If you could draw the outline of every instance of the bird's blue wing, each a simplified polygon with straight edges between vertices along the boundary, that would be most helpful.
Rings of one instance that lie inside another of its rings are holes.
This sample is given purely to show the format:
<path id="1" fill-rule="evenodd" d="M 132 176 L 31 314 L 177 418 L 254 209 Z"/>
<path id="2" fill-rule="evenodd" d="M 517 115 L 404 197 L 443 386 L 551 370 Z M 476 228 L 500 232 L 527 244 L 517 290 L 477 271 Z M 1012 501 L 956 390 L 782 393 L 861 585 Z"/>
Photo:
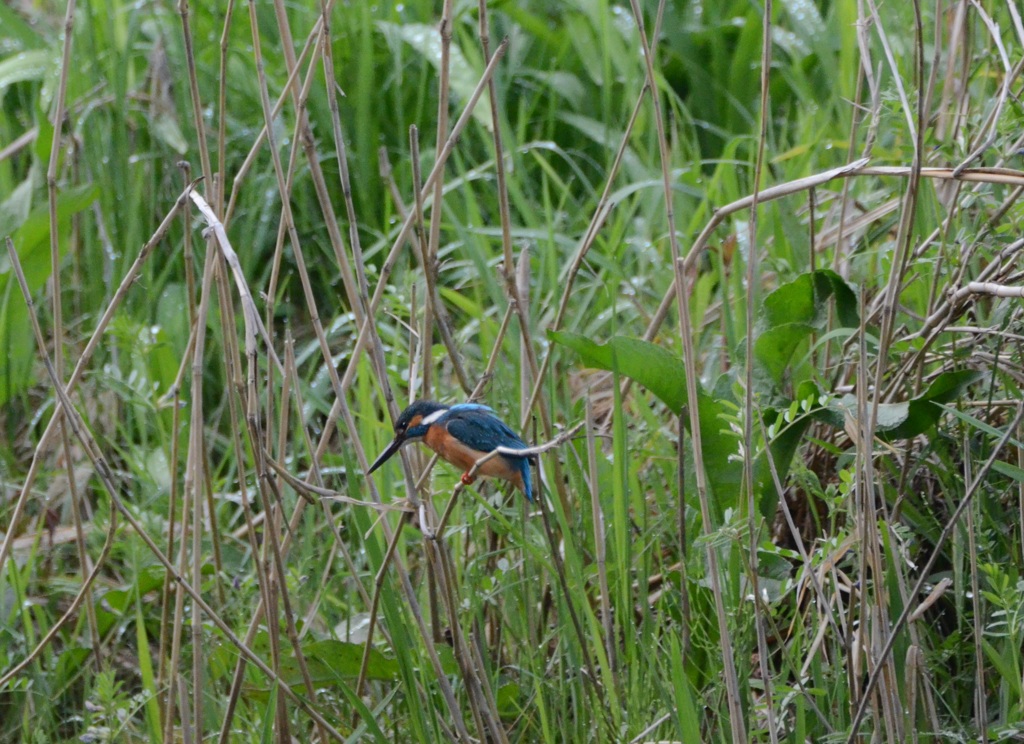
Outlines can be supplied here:
<path id="1" fill-rule="evenodd" d="M 520 449 L 528 447 L 523 441 L 508 425 L 496 416 L 490 408 L 473 404 L 460 404 L 451 408 L 443 420 L 450 434 L 460 441 L 480 452 L 489 452 L 499 446 Z"/>
<path id="2" fill-rule="evenodd" d="M 493 451 L 497 446 L 524 450 L 527 446 L 517 434 L 489 408 L 472 404 L 461 404 L 450 409 L 441 421 L 453 437 L 475 450 L 485 453 Z M 530 463 L 536 461 L 536 456 L 527 456 L 501 455 L 504 459 L 518 469 L 523 481 L 523 490 L 528 500 L 532 501 L 532 489 Z"/>

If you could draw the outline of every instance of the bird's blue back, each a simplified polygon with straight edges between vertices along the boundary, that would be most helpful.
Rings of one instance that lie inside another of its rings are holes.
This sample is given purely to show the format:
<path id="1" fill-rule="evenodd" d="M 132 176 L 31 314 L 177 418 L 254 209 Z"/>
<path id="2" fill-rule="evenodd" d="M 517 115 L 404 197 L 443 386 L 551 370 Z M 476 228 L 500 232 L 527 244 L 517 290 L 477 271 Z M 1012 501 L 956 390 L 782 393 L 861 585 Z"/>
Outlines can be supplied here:
<path id="1" fill-rule="evenodd" d="M 460 441 L 480 452 L 489 452 L 498 447 L 524 449 L 528 446 L 506 423 L 499 418 L 490 407 L 481 404 L 464 403 L 453 405 L 436 423 L 445 425 L 449 432 Z M 530 462 L 534 458 L 526 456 L 501 455 L 508 461 L 518 467 L 523 479 L 525 495 L 532 501 Z"/>

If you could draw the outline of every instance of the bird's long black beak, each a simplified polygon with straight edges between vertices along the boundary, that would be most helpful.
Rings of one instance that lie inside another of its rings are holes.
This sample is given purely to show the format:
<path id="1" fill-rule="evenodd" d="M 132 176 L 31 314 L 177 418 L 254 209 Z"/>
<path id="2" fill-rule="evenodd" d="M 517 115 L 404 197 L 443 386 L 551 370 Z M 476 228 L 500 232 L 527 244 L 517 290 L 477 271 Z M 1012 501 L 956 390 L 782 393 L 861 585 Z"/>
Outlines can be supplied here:
<path id="1" fill-rule="evenodd" d="M 367 475 L 371 474 L 396 453 L 406 441 L 403 437 L 396 437 L 378 457 L 372 464 L 367 471 Z"/>

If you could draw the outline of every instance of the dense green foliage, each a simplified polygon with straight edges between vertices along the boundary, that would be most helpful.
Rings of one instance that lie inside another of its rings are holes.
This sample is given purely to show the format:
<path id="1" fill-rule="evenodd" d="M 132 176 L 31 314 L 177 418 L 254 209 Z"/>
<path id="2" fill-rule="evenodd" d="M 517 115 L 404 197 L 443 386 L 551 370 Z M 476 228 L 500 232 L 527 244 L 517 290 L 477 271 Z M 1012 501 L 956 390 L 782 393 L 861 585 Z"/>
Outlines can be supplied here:
<path id="1" fill-rule="evenodd" d="M 1002 2 L 884 3 L 776 1 L 765 59 L 763 5 L 747 1 L 642 3 L 660 109 L 654 108 L 638 23 L 630 3 L 497 1 L 487 5 L 488 48 L 481 47 L 479 6 L 455 2 L 446 50 L 436 2 L 332 3 L 324 39 L 318 3 L 193 3 L 185 20 L 176 4 L 78 3 L 65 72 L 64 4 L 0 5 L 0 240 L 10 236 L 35 305 L 27 307 L 5 246 L 0 271 L 0 741 L 106 740 L 328 738 L 375 741 L 840 741 L 873 731 L 888 741 L 1002 739 L 1024 734 L 1021 646 L 1024 635 L 1024 432 L 1020 431 L 1019 192 L 1019 73 L 1024 27 Z M 462 401 L 475 391 L 530 441 L 543 443 L 583 421 L 587 425 L 540 457 L 544 499 L 532 505 L 490 480 L 466 488 L 444 462 L 416 489 L 426 458 L 412 448 L 367 480 L 362 471 L 389 440 L 395 410 L 418 396 Z M 60 404 L 41 353 L 65 383 L 89 351 L 69 394 L 90 437 L 45 435 Z M 230 269 L 208 220 L 181 192 L 190 181 L 216 212 L 239 262 Z M 442 146 L 498 49 L 504 56 L 449 152 Z M 445 155 L 443 208 L 413 194 Z M 662 163 L 656 112 L 661 111 L 670 162 Z M 683 318 L 672 288 L 685 282 Z M 449 497 L 456 505 L 435 536 Z M 760 110 L 766 62 L 768 109 Z"/>

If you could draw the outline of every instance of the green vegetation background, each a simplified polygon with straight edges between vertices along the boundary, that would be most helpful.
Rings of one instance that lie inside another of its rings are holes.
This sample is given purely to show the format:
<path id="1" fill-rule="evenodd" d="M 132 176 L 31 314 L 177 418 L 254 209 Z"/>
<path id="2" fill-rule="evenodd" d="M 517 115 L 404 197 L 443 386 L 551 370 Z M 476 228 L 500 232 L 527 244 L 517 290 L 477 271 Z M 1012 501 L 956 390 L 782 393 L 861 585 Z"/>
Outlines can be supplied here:
<path id="1" fill-rule="evenodd" d="M 64 4 L 0 5 L 0 239 L 10 236 L 35 305 L 27 308 L 6 248 L 0 261 L 0 739 L 32 741 L 251 740 L 764 741 L 1008 739 L 1024 734 L 1024 564 L 1019 273 L 1022 19 L 1011 3 L 773 2 L 766 48 L 760 2 L 490 2 L 488 48 L 482 49 L 477 4 L 450 4 L 450 48 L 442 44 L 440 3 L 334 2 L 322 36 L 319 3 L 78 3 L 66 27 Z M 474 391 L 533 443 L 587 424 L 541 457 L 545 498 L 531 505 L 494 482 L 460 488 L 456 471 L 443 463 L 415 490 L 426 456 L 391 462 L 370 483 L 362 470 L 391 438 L 390 416 L 417 396 L 462 401 Z M 442 209 L 414 198 L 497 49 L 504 55 L 444 164 Z M 64 382 L 89 351 L 70 393 L 79 425 L 44 441 L 59 401 L 40 352 Z M 188 183 L 212 205 L 239 260 L 232 273 L 205 219 L 182 193 Z M 635 10 L 652 42 L 655 109 Z M 842 178 L 803 180 L 848 165 Z M 686 283 L 682 319 L 673 287 Z M 658 111 L 670 160 L 661 160 Z M 254 307 L 272 344 L 256 333 Z"/>

